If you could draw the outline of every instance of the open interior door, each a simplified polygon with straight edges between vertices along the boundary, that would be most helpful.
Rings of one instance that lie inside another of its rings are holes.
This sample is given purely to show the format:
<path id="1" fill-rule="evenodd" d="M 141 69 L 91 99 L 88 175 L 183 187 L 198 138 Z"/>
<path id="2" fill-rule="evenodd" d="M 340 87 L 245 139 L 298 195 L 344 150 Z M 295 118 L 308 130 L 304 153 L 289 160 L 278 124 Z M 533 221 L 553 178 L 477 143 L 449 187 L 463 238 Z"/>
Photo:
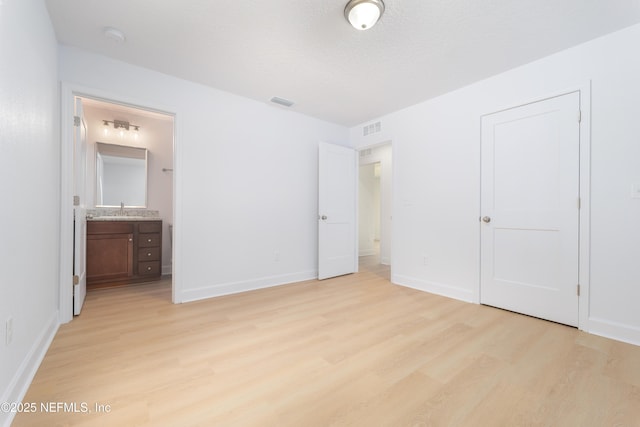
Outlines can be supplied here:
<path id="1" fill-rule="evenodd" d="M 356 223 L 356 170 L 356 153 L 353 149 L 321 142 L 319 146 L 319 210 L 318 217 L 319 247 L 318 276 L 320 280 L 341 275 L 357 272 Z"/>
<path id="2" fill-rule="evenodd" d="M 87 132 L 82 107 L 82 100 L 75 97 L 74 129 L 73 172 L 74 200 L 74 238 L 73 277 L 74 288 L 73 297 L 73 307 L 74 315 L 80 314 L 86 295 L 86 174 L 87 151 L 86 136 Z"/>

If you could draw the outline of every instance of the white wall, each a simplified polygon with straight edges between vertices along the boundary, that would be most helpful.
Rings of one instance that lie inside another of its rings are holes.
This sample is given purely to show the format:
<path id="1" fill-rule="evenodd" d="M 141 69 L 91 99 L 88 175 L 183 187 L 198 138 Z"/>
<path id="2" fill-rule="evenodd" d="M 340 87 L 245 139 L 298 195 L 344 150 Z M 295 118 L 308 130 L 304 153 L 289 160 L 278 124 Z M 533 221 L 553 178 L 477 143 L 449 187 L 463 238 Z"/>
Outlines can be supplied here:
<path id="1" fill-rule="evenodd" d="M 348 145 L 348 129 L 282 109 L 72 48 L 61 47 L 59 53 L 61 79 L 71 84 L 96 89 L 111 94 L 114 100 L 135 100 L 137 105 L 162 105 L 176 114 L 176 208 L 174 222 L 174 278 L 178 302 L 312 278 L 317 275 L 317 145 L 319 140 Z"/>
<path id="2" fill-rule="evenodd" d="M 171 274 L 171 247 L 169 233 L 169 224 L 173 224 L 173 172 L 162 172 L 162 168 L 169 169 L 173 168 L 173 143 L 174 136 L 173 121 L 172 117 L 160 118 L 150 116 L 146 113 L 125 113 L 120 110 L 109 109 L 106 103 L 104 108 L 93 105 L 85 105 L 84 110 L 87 129 L 87 201 L 95 207 L 96 197 L 95 160 L 95 142 L 101 142 L 145 148 L 148 150 L 148 163 L 147 208 L 158 211 L 163 223 L 162 266 L 162 274 Z M 125 120 L 140 126 L 139 137 L 137 141 L 131 139 L 131 131 L 124 140 L 120 138 L 111 125 L 110 132 L 106 137 L 103 132 L 103 120 L 114 120 L 112 119 Z"/>
<path id="3" fill-rule="evenodd" d="M 631 184 L 640 183 L 640 119 L 640 56 L 635 54 L 640 38 L 640 24 L 603 37 L 382 118 L 382 133 L 361 137 L 361 126 L 351 129 L 351 139 L 356 147 L 391 139 L 394 143 L 395 190 L 394 205 L 394 282 L 470 301 L 479 282 L 479 135 L 481 115 L 574 88 L 590 80 L 592 93 L 591 127 L 591 234 L 590 296 L 587 331 L 640 344 L 640 271 L 637 267 L 640 254 L 640 199 L 631 199 Z M 424 265 L 422 256 L 428 256 L 428 265 Z"/>
<path id="4" fill-rule="evenodd" d="M 0 402 L 20 402 L 58 326 L 57 307 L 59 260 L 58 256 L 59 242 L 59 114 L 55 36 L 43 1 L 39 0 L 0 1 L 0 113 L 0 185 L 2 198 L 0 242 Z M 5 323 L 9 317 L 13 317 L 13 341 L 6 345 Z M 13 415 L 0 410 L 0 425 L 8 425 Z"/>

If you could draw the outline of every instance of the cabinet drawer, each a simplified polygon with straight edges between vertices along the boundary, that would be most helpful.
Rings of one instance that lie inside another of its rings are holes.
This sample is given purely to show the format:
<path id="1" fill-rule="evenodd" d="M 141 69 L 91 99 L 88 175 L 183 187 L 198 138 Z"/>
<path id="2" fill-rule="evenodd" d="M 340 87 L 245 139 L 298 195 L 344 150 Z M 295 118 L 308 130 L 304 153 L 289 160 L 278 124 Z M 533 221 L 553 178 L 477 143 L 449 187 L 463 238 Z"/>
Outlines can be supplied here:
<path id="1" fill-rule="evenodd" d="M 109 221 L 101 222 L 103 221 L 87 221 L 87 234 L 91 235 L 94 234 L 128 234 L 133 233 L 133 224 L 129 222 Z"/>
<path id="2" fill-rule="evenodd" d="M 156 276 L 160 275 L 160 261 L 151 261 L 147 262 L 138 262 L 138 275 L 143 276 Z"/>
<path id="3" fill-rule="evenodd" d="M 151 247 L 160 247 L 160 234 L 152 233 L 147 234 L 139 234 L 138 239 L 138 247 L 142 248 Z"/>
<path id="4" fill-rule="evenodd" d="M 145 261 L 160 261 L 160 247 L 149 247 L 147 248 L 142 248 L 138 250 L 138 261 L 142 262 Z"/>
<path id="5" fill-rule="evenodd" d="M 162 223 L 159 221 L 153 221 L 145 222 L 147 221 L 142 221 L 138 223 L 138 232 L 141 233 L 160 233 L 162 229 Z"/>

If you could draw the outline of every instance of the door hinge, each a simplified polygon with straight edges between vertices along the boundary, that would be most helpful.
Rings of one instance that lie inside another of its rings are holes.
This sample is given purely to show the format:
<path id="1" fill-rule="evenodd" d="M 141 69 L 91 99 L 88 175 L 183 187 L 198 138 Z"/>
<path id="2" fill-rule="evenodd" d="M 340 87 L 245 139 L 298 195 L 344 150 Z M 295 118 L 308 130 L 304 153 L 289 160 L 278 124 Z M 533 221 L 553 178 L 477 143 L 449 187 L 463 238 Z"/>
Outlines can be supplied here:
<path id="1" fill-rule="evenodd" d="M 577 114 L 578 123 L 582 122 L 581 121 L 581 110 L 578 110 L 578 116 Z"/>
<path id="2" fill-rule="evenodd" d="M 73 206 L 79 206 L 80 204 L 80 197 L 76 195 L 74 195 L 73 198 Z"/>
<path id="3" fill-rule="evenodd" d="M 74 126 L 80 126 L 81 122 L 81 118 L 79 116 L 75 116 L 73 117 L 74 121 Z"/>
<path id="4" fill-rule="evenodd" d="M 80 282 L 79 276 L 78 275 L 74 275 L 73 278 L 73 283 L 74 285 L 78 285 Z"/>
<path id="5" fill-rule="evenodd" d="M 580 296 L 580 285 L 578 284 L 576 289 L 577 295 L 578 296 Z"/>
<path id="6" fill-rule="evenodd" d="M 577 204 L 579 211 L 581 208 L 581 199 L 579 196 Z"/>

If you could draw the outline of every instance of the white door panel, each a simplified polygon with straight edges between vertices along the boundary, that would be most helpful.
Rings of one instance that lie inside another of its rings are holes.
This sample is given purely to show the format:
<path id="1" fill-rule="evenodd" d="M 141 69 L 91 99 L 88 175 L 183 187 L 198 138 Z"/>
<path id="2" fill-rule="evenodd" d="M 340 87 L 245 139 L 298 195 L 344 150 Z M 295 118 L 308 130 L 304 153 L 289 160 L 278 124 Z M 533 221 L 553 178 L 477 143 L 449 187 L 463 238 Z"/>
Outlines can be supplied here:
<path id="1" fill-rule="evenodd" d="M 75 117 L 79 117 L 79 122 L 74 128 L 74 163 L 73 167 L 74 195 L 77 200 L 74 207 L 74 266 L 73 270 L 74 278 L 74 286 L 73 299 L 74 315 L 80 314 L 86 295 L 86 186 L 87 179 L 86 174 L 87 151 L 86 136 L 87 131 L 82 108 L 82 100 L 79 98 L 75 98 Z"/>
<path id="2" fill-rule="evenodd" d="M 319 242 L 318 275 L 319 279 L 323 279 L 356 272 L 357 261 L 355 240 L 356 236 L 356 159 L 355 150 L 331 144 L 320 142 L 319 147 L 319 205 L 318 224 Z"/>
<path id="3" fill-rule="evenodd" d="M 489 222 L 481 221 L 481 303 L 495 306 L 574 326 L 578 324 L 578 300 L 576 289 L 578 283 L 579 185 L 579 93 L 577 92 L 482 117 L 482 145 L 481 216 Z"/>

